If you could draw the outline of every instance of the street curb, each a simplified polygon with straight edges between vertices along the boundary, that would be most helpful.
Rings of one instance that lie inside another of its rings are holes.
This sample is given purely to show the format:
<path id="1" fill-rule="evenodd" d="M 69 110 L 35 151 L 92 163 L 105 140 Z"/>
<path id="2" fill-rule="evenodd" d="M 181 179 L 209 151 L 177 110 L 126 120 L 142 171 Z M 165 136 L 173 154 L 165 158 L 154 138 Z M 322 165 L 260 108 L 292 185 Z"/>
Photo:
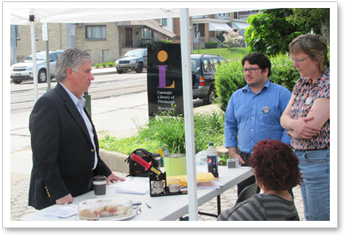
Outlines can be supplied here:
<path id="1" fill-rule="evenodd" d="M 129 173 L 129 165 L 125 160 L 128 156 L 122 153 L 114 151 L 107 151 L 103 149 L 101 149 L 99 150 L 100 156 L 101 158 L 112 171 L 116 172 Z"/>
<path id="2" fill-rule="evenodd" d="M 102 75 L 113 74 L 117 73 L 116 70 L 103 71 L 97 72 L 97 69 L 93 69 L 95 70 L 92 70 L 92 74 L 95 75 Z"/>

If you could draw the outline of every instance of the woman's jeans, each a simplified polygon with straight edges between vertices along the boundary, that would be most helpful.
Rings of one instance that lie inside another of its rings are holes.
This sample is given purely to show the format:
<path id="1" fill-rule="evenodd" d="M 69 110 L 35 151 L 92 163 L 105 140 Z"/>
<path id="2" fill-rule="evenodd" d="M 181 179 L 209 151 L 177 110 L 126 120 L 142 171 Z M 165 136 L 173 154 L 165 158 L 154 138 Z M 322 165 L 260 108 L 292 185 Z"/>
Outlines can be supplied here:
<path id="1" fill-rule="evenodd" d="M 295 150 L 296 155 L 300 161 L 299 166 L 302 172 L 303 182 L 301 186 L 301 190 L 304 204 L 304 209 L 305 217 L 307 221 L 330 221 L 330 178 L 329 159 L 330 153 L 329 149 L 323 149 L 321 150 Z"/>

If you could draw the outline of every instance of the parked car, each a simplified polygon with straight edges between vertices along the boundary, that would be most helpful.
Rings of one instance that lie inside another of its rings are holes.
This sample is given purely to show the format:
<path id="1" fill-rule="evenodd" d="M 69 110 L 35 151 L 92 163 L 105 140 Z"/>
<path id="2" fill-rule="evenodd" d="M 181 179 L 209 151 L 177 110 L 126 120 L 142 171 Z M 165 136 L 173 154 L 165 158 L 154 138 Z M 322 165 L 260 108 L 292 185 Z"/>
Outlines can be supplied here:
<path id="1" fill-rule="evenodd" d="M 25 57 L 21 62 L 14 64 L 11 67 L 11 77 L 12 81 L 16 84 L 20 84 L 23 80 L 32 80 L 33 78 L 33 68 L 32 55 Z M 47 81 L 47 72 L 46 53 L 45 51 L 41 51 L 36 53 L 36 59 L 38 78 L 38 83 L 42 83 Z M 64 51 L 62 50 L 58 50 L 56 51 L 50 51 L 49 53 L 50 69 L 50 74 L 51 78 L 55 77 L 55 67 L 58 56 Z"/>
<path id="2" fill-rule="evenodd" d="M 124 56 L 117 60 L 116 59 L 115 65 L 117 72 L 120 74 L 129 70 L 134 70 L 138 73 L 141 73 L 143 70 L 143 68 L 147 68 L 147 49 L 142 48 L 140 49 L 135 49 L 127 52 Z"/>
<path id="3" fill-rule="evenodd" d="M 216 97 L 215 88 L 215 80 L 214 75 L 216 72 L 216 67 L 221 64 L 228 62 L 224 58 L 219 55 L 207 54 L 191 54 L 191 60 L 193 92 L 193 99 L 198 99 L 196 98 L 203 99 L 203 104 L 211 104 Z"/>

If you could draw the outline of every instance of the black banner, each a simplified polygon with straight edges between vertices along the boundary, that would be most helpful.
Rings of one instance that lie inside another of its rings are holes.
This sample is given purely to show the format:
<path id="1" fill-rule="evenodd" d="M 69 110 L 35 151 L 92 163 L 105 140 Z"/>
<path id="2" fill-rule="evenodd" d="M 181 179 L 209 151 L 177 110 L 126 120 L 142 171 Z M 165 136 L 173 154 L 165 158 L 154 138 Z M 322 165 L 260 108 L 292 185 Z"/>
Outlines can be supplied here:
<path id="1" fill-rule="evenodd" d="M 161 112 L 173 110 L 178 114 L 183 114 L 183 100 L 182 79 L 181 56 L 180 44 L 156 44 L 148 46 L 148 57 L 147 80 L 147 85 L 149 109 L 149 116 L 153 116 Z"/>

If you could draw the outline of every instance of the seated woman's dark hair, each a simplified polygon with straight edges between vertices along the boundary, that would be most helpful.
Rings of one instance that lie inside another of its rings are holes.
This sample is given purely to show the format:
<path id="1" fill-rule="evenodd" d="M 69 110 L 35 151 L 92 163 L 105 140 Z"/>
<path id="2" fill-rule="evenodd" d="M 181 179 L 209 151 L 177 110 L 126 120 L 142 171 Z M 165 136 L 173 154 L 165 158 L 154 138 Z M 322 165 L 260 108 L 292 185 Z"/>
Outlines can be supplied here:
<path id="1" fill-rule="evenodd" d="M 290 146 L 280 141 L 276 140 L 265 140 L 259 142 L 255 147 L 250 159 L 250 165 L 253 169 L 256 177 L 256 181 L 260 184 L 267 190 L 286 190 L 290 189 L 294 187 L 302 182 L 302 177 L 298 166 L 299 160 L 294 153 Z"/>

